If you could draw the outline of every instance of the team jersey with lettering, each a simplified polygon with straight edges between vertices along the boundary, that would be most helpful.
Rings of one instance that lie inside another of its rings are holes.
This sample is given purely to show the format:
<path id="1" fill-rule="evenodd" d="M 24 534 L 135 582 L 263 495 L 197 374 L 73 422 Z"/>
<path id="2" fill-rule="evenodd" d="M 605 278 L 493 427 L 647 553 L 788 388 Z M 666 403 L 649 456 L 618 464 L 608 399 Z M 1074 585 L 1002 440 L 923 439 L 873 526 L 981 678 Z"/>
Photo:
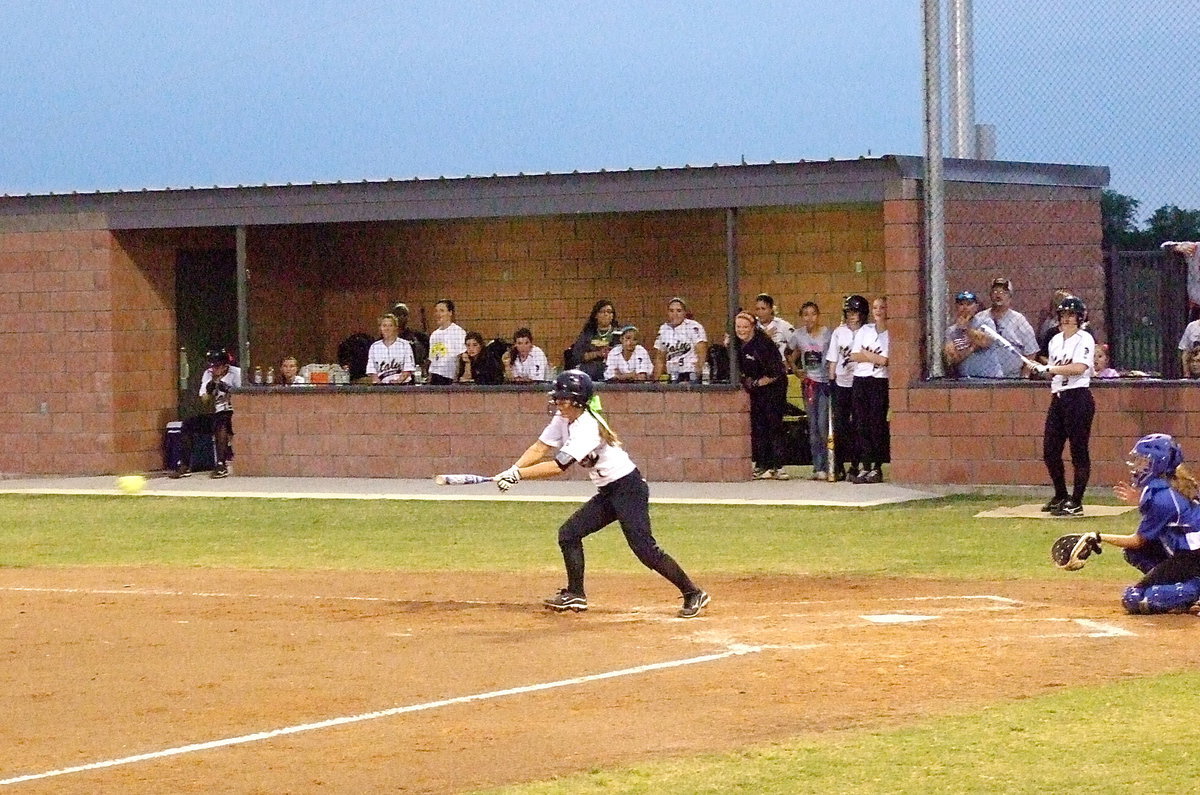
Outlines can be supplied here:
<path id="1" fill-rule="evenodd" d="M 1069 339 L 1061 332 L 1051 339 L 1049 346 L 1049 365 L 1056 366 L 1077 363 L 1087 364 L 1087 368 L 1082 374 L 1073 376 L 1055 375 L 1051 383 L 1052 394 L 1068 389 L 1089 387 L 1093 371 L 1095 344 L 1093 337 L 1087 331 L 1076 331 Z"/>
<path id="2" fill-rule="evenodd" d="M 633 472 L 636 467 L 623 448 L 607 444 L 601 436 L 599 422 L 588 410 L 570 424 L 558 411 L 539 437 L 539 441 L 568 455 L 588 471 L 590 479 L 597 487 L 607 485 Z"/>
<path id="3" fill-rule="evenodd" d="M 878 332 L 874 324 L 868 324 L 859 328 L 854 337 L 851 352 L 867 351 L 885 357 L 889 356 L 890 339 L 888 331 Z M 852 362 L 853 375 L 856 379 L 870 377 L 888 379 L 888 365 L 879 365 L 872 362 Z"/>
<path id="4" fill-rule="evenodd" d="M 1143 489 L 1139 499 L 1140 523 L 1136 533 L 1148 542 L 1159 542 L 1168 555 L 1200 549 L 1200 505 L 1190 501 L 1171 487 L 1165 479 L 1155 478 L 1149 481 Z"/>
<path id="5" fill-rule="evenodd" d="M 232 411 L 231 394 L 228 390 L 217 389 L 213 394 L 214 404 L 214 412 Z M 242 386 L 241 372 L 240 368 L 231 365 L 227 372 L 218 380 L 230 387 L 236 388 Z M 204 398 L 207 394 L 207 386 L 213 379 L 212 369 L 207 369 L 202 377 L 198 394 Z"/>
<path id="6" fill-rule="evenodd" d="M 854 363 L 848 359 L 853 346 L 855 331 L 843 323 L 832 332 L 828 351 L 825 358 L 827 362 L 835 363 L 834 375 L 837 386 L 849 388 L 853 385 L 853 373 Z"/>
<path id="7" fill-rule="evenodd" d="M 678 373 L 698 373 L 702 365 L 697 363 L 696 346 L 698 342 L 707 342 L 706 332 L 701 324 L 694 320 L 685 319 L 677 326 L 672 326 L 668 323 L 661 324 L 654 344 L 654 348 L 665 352 L 669 373 L 675 366 Z"/>
<path id="8" fill-rule="evenodd" d="M 642 345 L 637 345 L 629 359 L 625 358 L 623 348 L 619 347 L 613 348 L 607 357 L 604 375 L 605 380 L 612 380 L 617 374 L 643 373 L 649 376 L 653 371 L 653 363 L 647 350 Z"/>
<path id="9" fill-rule="evenodd" d="M 366 371 L 367 375 L 377 375 L 381 384 L 401 383 L 404 373 L 413 373 L 417 367 L 411 343 L 398 337 L 390 346 L 382 339 L 375 341 L 369 349 Z"/>

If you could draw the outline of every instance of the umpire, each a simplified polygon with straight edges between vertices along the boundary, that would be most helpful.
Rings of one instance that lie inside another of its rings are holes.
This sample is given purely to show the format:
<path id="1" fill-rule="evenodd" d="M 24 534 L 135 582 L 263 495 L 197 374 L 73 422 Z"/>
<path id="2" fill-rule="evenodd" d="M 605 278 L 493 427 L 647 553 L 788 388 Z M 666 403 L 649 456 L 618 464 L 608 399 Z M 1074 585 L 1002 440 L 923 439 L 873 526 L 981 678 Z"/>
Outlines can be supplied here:
<path id="1" fill-rule="evenodd" d="M 1082 501 L 1090 476 L 1089 439 L 1095 408 L 1089 386 L 1093 370 L 1095 343 L 1090 333 L 1079 328 L 1087 318 L 1086 306 L 1079 297 L 1068 296 L 1059 303 L 1057 310 L 1060 331 L 1049 342 L 1049 364 L 1037 366 L 1037 372 L 1051 375 L 1051 399 L 1044 426 L 1043 457 L 1054 488 L 1054 495 L 1042 510 L 1057 516 L 1079 516 L 1083 514 Z M 1074 473 L 1072 492 L 1068 496 L 1062 452 L 1069 441 Z"/>

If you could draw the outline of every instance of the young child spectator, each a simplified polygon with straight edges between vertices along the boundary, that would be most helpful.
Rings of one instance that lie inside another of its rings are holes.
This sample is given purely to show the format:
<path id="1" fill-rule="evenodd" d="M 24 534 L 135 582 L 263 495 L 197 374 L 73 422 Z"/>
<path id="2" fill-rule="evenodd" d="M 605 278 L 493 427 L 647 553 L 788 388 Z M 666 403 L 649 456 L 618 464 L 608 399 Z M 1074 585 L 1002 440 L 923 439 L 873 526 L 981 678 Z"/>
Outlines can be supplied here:
<path id="1" fill-rule="evenodd" d="M 800 378 L 808 424 L 808 437 L 812 461 L 812 480 L 824 480 L 829 470 L 827 443 L 830 403 L 830 390 L 829 377 L 824 359 L 831 337 L 830 328 L 820 325 L 820 309 L 814 301 L 808 301 L 803 304 L 801 311 L 802 324 L 794 330 L 787 344 L 792 353 L 792 369 Z"/>
<path id="2" fill-rule="evenodd" d="M 574 367 L 586 373 L 593 382 L 602 380 L 607 358 L 612 348 L 619 344 L 620 328 L 613 303 L 604 298 L 596 302 L 571 348 L 571 354 Z"/>
<path id="3" fill-rule="evenodd" d="M 545 382 L 551 380 L 549 363 L 543 350 L 534 344 L 533 335 L 530 329 L 525 327 L 517 329 L 513 336 L 513 346 L 504 358 L 506 380 L 511 383 L 526 383 Z"/>
<path id="4" fill-rule="evenodd" d="M 213 437 L 216 462 L 211 474 L 211 478 L 225 478 L 229 473 L 227 462 L 231 452 L 230 443 L 233 436 L 231 390 L 242 386 L 241 369 L 231 365 L 232 357 L 225 349 L 209 351 L 207 357 L 208 367 L 202 376 L 198 393 L 206 409 L 211 405 L 212 413 L 203 413 L 184 420 L 181 429 L 181 460 L 176 462 L 170 478 L 189 478 L 192 453 L 195 437 L 200 434 L 208 434 Z"/>
<path id="5" fill-rule="evenodd" d="M 1180 353 L 1180 361 L 1184 378 L 1190 377 L 1188 364 L 1190 356 L 1194 351 L 1200 350 L 1200 318 L 1190 322 L 1186 325 L 1178 344 L 1178 349 Z"/>
<path id="6" fill-rule="evenodd" d="M 1184 365 L 1183 378 L 1188 379 L 1200 379 L 1200 348 L 1196 348 L 1186 353 L 1184 359 Z"/>
<path id="7" fill-rule="evenodd" d="M 369 349 L 366 373 L 374 384 L 404 384 L 412 381 L 416 367 L 412 346 L 408 341 L 398 337 L 398 323 L 395 315 L 389 313 L 381 316 L 378 320 L 381 338 L 373 343 Z"/>
<path id="8" fill-rule="evenodd" d="M 477 330 L 465 333 L 465 351 L 460 355 L 456 381 L 460 383 L 473 383 L 483 385 L 495 385 L 503 383 L 503 369 L 499 362 L 489 353 L 482 336 Z"/>
<path id="9" fill-rule="evenodd" d="M 278 383 L 285 386 L 302 385 L 306 383 L 304 377 L 299 375 L 299 369 L 298 360 L 293 356 L 287 356 L 281 361 L 279 369 Z"/>
<path id="10" fill-rule="evenodd" d="M 456 314 L 454 301 L 448 299 L 440 299 L 435 305 L 435 316 L 439 327 L 430 335 L 429 348 L 430 352 L 429 369 L 430 383 L 437 385 L 445 385 L 453 383 L 457 377 L 461 354 L 466 350 L 466 331 L 455 322 Z"/>
<path id="11" fill-rule="evenodd" d="M 606 381 L 630 382 L 648 381 L 653 374 L 654 366 L 646 349 L 639 344 L 640 332 L 635 326 L 629 325 L 621 331 L 621 346 L 611 350 L 606 361 L 604 377 Z"/>
<path id="12" fill-rule="evenodd" d="M 1095 348 L 1093 369 L 1095 370 L 1095 377 L 1104 379 L 1120 377 L 1120 372 L 1112 367 L 1110 361 L 1108 344 L 1098 344 Z"/>
<path id="13" fill-rule="evenodd" d="M 666 372 L 670 381 L 699 381 L 703 366 L 706 361 L 708 344 L 705 330 L 700 323 L 688 317 L 689 311 L 687 304 L 682 298 L 674 297 L 667 303 L 667 321 L 660 326 L 653 346 L 655 351 L 655 362 L 652 379 L 657 380 Z"/>

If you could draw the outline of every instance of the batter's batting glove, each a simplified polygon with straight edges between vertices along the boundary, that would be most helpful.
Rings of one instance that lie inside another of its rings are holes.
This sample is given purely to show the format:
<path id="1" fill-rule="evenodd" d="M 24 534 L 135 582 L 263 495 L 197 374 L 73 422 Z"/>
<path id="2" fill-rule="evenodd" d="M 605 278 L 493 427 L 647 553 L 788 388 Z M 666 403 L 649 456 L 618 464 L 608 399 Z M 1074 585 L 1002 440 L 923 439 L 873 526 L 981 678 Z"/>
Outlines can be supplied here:
<path id="1" fill-rule="evenodd" d="M 514 465 L 497 475 L 497 486 L 500 491 L 506 492 L 520 482 L 521 478 L 519 468 Z"/>

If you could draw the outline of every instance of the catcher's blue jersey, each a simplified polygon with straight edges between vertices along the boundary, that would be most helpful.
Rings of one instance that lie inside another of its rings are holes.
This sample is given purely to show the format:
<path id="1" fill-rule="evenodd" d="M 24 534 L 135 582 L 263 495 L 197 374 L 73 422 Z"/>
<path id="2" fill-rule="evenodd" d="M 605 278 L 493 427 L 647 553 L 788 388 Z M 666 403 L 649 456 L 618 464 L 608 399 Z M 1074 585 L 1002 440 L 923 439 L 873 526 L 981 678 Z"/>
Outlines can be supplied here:
<path id="1" fill-rule="evenodd" d="M 1200 505 L 1189 500 L 1177 491 L 1171 488 L 1165 479 L 1157 478 L 1149 481 L 1143 489 L 1139 503 L 1139 510 L 1142 516 L 1137 533 L 1148 542 L 1159 542 L 1167 554 L 1172 556 L 1180 552 L 1200 549 Z"/>

